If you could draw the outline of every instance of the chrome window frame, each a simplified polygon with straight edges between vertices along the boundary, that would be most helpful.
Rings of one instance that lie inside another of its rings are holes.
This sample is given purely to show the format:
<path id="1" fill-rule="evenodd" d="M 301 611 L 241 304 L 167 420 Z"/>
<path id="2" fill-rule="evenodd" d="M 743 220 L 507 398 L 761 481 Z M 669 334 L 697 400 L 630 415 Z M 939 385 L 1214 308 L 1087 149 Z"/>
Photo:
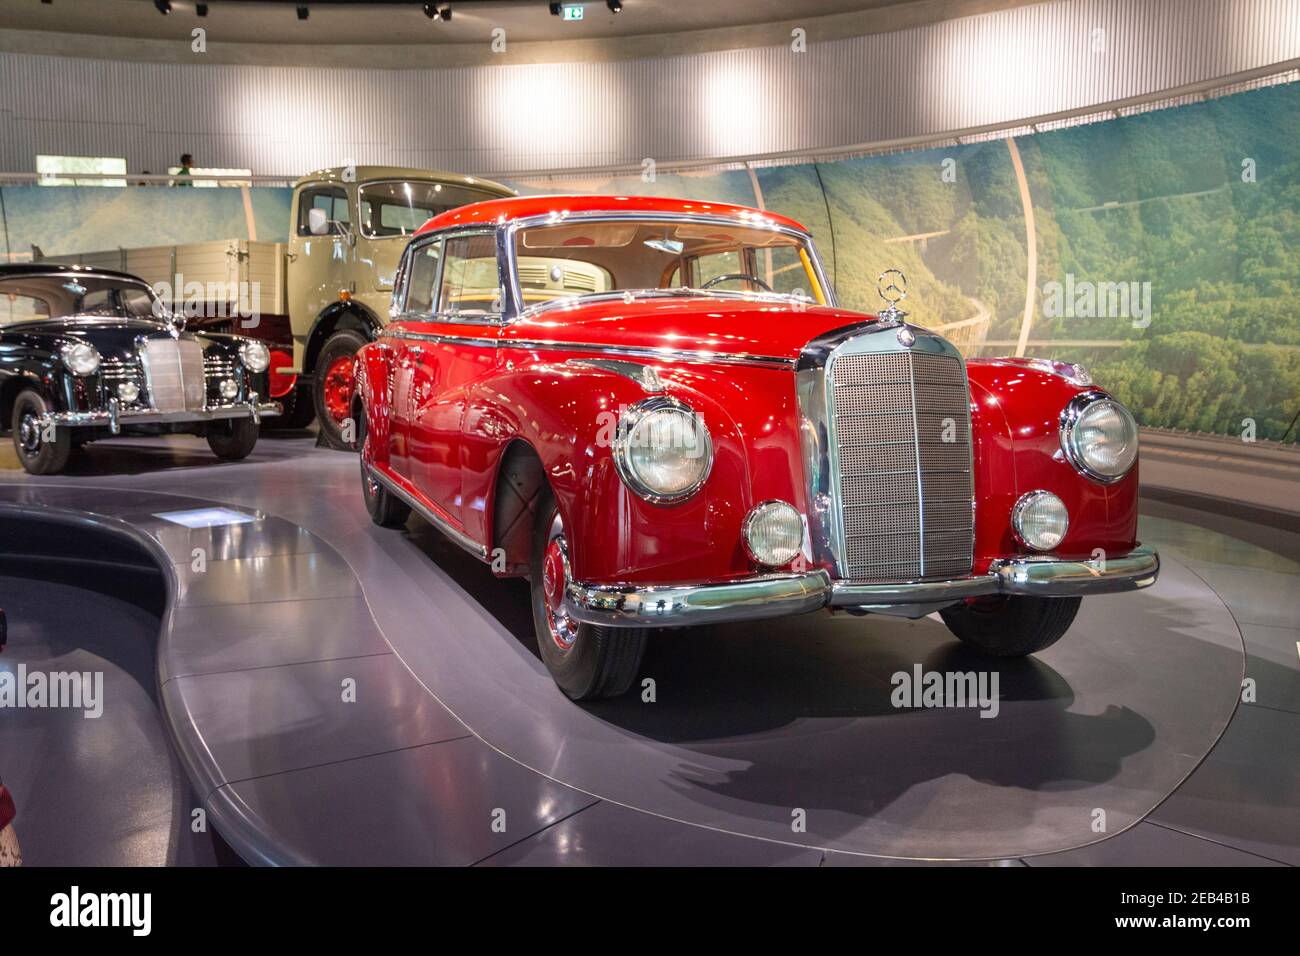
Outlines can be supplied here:
<path id="1" fill-rule="evenodd" d="M 499 227 L 490 224 L 456 225 L 455 226 L 418 236 L 410 241 L 399 264 L 390 311 L 390 321 L 420 321 L 471 326 L 501 327 L 508 323 L 507 309 L 508 299 L 502 286 L 501 238 Z M 413 311 L 407 309 L 406 304 L 411 276 L 411 264 L 418 250 L 438 242 L 442 249 L 439 256 L 438 270 L 434 280 L 435 300 L 441 297 L 441 288 L 446 259 L 446 243 L 452 239 L 492 235 L 495 239 L 498 280 L 498 291 L 501 296 L 503 308 L 500 312 L 469 316 L 458 313 Z"/>
<path id="2" fill-rule="evenodd" d="M 809 232 L 772 221 L 757 219 L 742 219 L 736 216 L 697 213 L 598 210 L 566 214 L 541 214 L 512 220 L 500 227 L 501 235 L 499 251 L 504 257 L 504 277 L 510 292 L 510 322 L 571 303 L 575 304 L 619 298 L 625 294 L 625 290 L 577 296 L 572 300 L 559 299 L 529 307 L 524 306 L 518 278 L 515 236 L 520 230 L 545 226 L 556 226 L 571 222 L 667 221 L 685 223 L 699 223 L 773 231 L 796 239 L 806 245 L 825 303 L 810 300 L 809 305 L 815 307 L 839 307 L 832 285 L 828 284 L 814 240 Z M 719 298 L 760 299 L 784 302 L 798 301 L 787 295 L 747 294 L 725 295 L 701 291 L 701 295 L 716 294 Z"/>

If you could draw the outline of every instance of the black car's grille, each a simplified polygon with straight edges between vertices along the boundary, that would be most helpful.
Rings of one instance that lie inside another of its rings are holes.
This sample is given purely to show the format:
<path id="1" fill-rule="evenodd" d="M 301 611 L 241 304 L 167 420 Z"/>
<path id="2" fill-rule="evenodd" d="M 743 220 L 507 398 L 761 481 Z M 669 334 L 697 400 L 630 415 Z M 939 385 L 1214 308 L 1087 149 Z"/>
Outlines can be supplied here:
<path id="1" fill-rule="evenodd" d="M 147 401 L 143 372 L 139 361 L 134 358 L 106 358 L 101 361 L 100 370 L 101 383 L 105 400 L 120 397 L 119 386 L 123 383 L 132 383 L 136 388 L 136 397 L 134 401 L 125 404 L 133 406 L 142 404 Z"/>
<path id="2" fill-rule="evenodd" d="M 973 525 L 969 394 L 964 369 L 957 356 L 902 350 L 895 352 L 841 355 L 831 361 L 833 435 L 837 445 L 846 566 L 849 579 L 858 582 L 888 582 L 968 576 L 972 568 Z"/>

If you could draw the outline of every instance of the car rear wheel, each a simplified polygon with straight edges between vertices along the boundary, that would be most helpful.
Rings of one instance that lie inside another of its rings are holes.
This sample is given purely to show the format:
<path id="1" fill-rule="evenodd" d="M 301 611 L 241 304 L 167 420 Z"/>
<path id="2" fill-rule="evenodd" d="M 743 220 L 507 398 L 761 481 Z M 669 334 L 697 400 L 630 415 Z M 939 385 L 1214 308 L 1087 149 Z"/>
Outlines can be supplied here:
<path id="1" fill-rule="evenodd" d="M 232 461 L 245 459 L 253 450 L 259 438 L 259 428 L 251 418 L 229 419 L 208 424 L 206 431 L 206 439 L 212 451 L 219 459 Z"/>
<path id="2" fill-rule="evenodd" d="M 995 595 L 973 598 L 940 611 L 941 619 L 961 641 L 982 653 L 998 657 L 1018 657 L 1044 650 L 1060 639 L 1071 626 L 1081 602 L 1079 597 L 1050 598 L 1026 596 Z"/>
<path id="3" fill-rule="evenodd" d="M 20 393 L 16 399 L 13 407 L 12 430 L 13 440 L 19 461 L 27 472 L 34 475 L 56 474 L 66 466 L 72 449 L 71 429 L 56 427 L 51 432 L 40 425 L 40 418 L 52 409 L 41 393 L 28 389 Z"/>
<path id="4" fill-rule="evenodd" d="M 366 508 L 373 522 L 377 525 L 387 528 L 398 528 L 405 525 L 410 514 L 411 509 L 372 477 L 369 469 L 373 458 L 373 451 L 367 447 L 368 430 L 364 410 L 357 417 L 357 447 L 360 452 L 359 456 L 361 485 Z"/>
<path id="5" fill-rule="evenodd" d="M 559 688 L 573 700 L 589 700 L 619 696 L 629 689 L 638 675 L 650 629 L 598 626 L 574 620 L 566 611 L 564 595 L 571 578 L 564 526 L 552 493 L 546 489 L 540 498 L 530 573 L 533 616 L 540 655 Z"/>
<path id="6" fill-rule="evenodd" d="M 344 423 L 350 417 L 355 383 L 355 361 L 357 352 L 368 340 L 356 331 L 343 331 L 331 336 L 325 343 L 316 362 L 313 381 L 313 392 L 316 414 L 319 425 L 319 441 L 327 447 L 342 450 L 350 450 L 353 446 L 343 436 Z"/>

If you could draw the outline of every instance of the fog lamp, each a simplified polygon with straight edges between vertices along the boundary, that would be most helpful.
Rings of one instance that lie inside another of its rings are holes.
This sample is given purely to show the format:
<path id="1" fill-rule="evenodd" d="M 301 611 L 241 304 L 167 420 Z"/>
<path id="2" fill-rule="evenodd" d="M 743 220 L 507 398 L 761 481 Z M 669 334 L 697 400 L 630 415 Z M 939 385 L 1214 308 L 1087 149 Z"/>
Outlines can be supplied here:
<path id="1" fill-rule="evenodd" d="M 237 397 L 239 390 L 238 384 L 233 378 L 228 378 L 221 381 L 219 387 L 220 394 L 224 399 L 231 400 Z"/>
<path id="2" fill-rule="evenodd" d="M 1017 501 L 1012 512 L 1012 523 L 1015 533 L 1026 546 L 1039 551 L 1049 551 L 1057 547 L 1065 536 L 1068 526 L 1068 513 L 1063 501 L 1048 491 L 1038 490 L 1026 494 Z"/>
<path id="3" fill-rule="evenodd" d="M 747 551 L 752 561 L 771 567 L 778 567 L 788 564 L 800 553 L 803 540 L 803 526 L 800 514 L 791 504 L 777 500 L 762 502 L 751 510 L 745 520 L 743 528 L 743 539 Z"/>
<path id="4" fill-rule="evenodd" d="M 129 381 L 123 381 L 117 385 L 117 395 L 121 402 L 128 403 L 133 403 L 139 398 L 140 390 L 136 383 Z"/>

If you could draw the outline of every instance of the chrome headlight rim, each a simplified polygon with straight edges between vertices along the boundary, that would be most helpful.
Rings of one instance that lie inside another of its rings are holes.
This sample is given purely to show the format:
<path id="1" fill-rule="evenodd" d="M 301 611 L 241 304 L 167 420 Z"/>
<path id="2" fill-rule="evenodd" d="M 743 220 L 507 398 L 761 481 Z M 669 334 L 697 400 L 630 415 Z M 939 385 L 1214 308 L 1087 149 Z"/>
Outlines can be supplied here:
<path id="1" fill-rule="evenodd" d="M 260 374 L 268 370 L 270 363 L 270 351 L 264 343 L 256 340 L 249 340 L 241 343 L 239 347 L 240 360 L 246 369 L 254 374 Z M 256 360 L 251 359 L 249 355 L 257 355 Z"/>
<path id="2" fill-rule="evenodd" d="M 102 361 L 102 357 L 96 348 L 88 342 L 77 341 L 67 343 L 61 347 L 60 352 L 61 361 L 68 370 L 78 377 L 87 377 L 93 375 L 99 371 Z M 88 351 L 89 364 L 83 363 L 78 368 L 78 362 L 73 356 L 77 354 L 85 355 Z"/>
<path id="3" fill-rule="evenodd" d="M 1017 541 L 1031 550 L 1040 553 L 1048 553 L 1060 547 L 1068 534 L 1070 522 L 1069 511 L 1060 497 L 1049 491 L 1041 489 L 1024 493 L 1014 504 L 1011 514 L 1011 526 Z M 1044 499 L 1053 499 L 1060 504 L 1064 519 L 1064 523 L 1059 541 L 1047 547 L 1043 547 L 1028 540 L 1021 530 L 1023 515 L 1033 504 Z"/>
<path id="4" fill-rule="evenodd" d="M 714 457 L 714 451 L 711 436 L 703 420 L 693 407 L 671 396 L 661 395 L 641 400 L 628 406 L 620 417 L 612 450 L 616 470 L 624 484 L 638 496 L 652 504 L 673 504 L 690 498 L 702 487 L 711 473 Z M 670 411 L 689 416 L 702 443 L 705 466 L 699 478 L 689 486 L 673 493 L 664 493 L 651 488 L 637 475 L 629 457 L 632 436 L 638 424 L 650 413 Z"/>
<path id="5" fill-rule="evenodd" d="M 803 551 L 803 542 L 804 532 L 803 517 L 795 506 L 789 502 L 781 499 L 766 499 L 753 506 L 743 520 L 741 539 L 746 554 L 753 563 L 769 568 L 783 568 L 795 561 Z M 751 543 L 753 525 L 761 519 L 766 511 L 774 508 L 786 510 L 793 514 L 799 530 L 799 542 L 790 556 L 782 561 L 771 561 L 757 554 Z"/>
<path id="6" fill-rule="evenodd" d="M 1132 413 L 1121 403 L 1106 393 L 1098 390 L 1092 390 L 1075 395 L 1062 411 L 1059 423 L 1060 444 L 1067 460 L 1078 471 L 1086 477 L 1099 483 L 1109 485 L 1119 482 L 1129 475 L 1137 461 L 1136 441 L 1137 425 Z M 1117 409 L 1122 416 L 1132 422 L 1135 438 L 1135 449 L 1132 461 L 1118 475 L 1108 475 L 1098 471 L 1089 465 L 1077 443 L 1077 426 L 1085 411 L 1100 403 L 1110 405 Z"/>

